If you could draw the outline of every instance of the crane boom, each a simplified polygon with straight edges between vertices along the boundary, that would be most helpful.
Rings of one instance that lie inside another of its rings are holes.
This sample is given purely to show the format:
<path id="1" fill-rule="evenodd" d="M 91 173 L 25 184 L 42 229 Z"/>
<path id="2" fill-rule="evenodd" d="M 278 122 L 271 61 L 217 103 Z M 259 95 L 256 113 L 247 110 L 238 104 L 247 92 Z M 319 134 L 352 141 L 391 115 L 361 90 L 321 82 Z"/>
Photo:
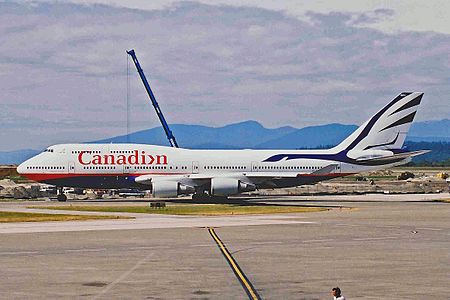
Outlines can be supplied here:
<path id="1" fill-rule="evenodd" d="M 149 97 L 165 132 L 171 146 L 178 148 L 178 145 L 174 136 L 167 123 L 156 99 L 151 89 L 149 84 L 136 56 L 134 49 L 125 52 L 132 57 L 133 61 L 143 83 Z"/>

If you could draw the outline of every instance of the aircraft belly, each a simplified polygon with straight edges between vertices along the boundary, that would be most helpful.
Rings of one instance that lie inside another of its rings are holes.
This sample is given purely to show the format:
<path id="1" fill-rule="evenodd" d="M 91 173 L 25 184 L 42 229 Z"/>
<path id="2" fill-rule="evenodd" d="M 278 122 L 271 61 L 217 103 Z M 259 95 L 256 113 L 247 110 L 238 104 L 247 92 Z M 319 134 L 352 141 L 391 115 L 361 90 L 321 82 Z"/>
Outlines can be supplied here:
<path id="1" fill-rule="evenodd" d="M 48 184 L 57 186 L 70 187 L 78 187 L 100 189 L 108 189 L 131 188 L 136 188 L 141 186 L 135 182 L 133 176 L 111 176 L 74 176 L 63 178 L 56 178 L 41 180 L 41 182 Z"/>

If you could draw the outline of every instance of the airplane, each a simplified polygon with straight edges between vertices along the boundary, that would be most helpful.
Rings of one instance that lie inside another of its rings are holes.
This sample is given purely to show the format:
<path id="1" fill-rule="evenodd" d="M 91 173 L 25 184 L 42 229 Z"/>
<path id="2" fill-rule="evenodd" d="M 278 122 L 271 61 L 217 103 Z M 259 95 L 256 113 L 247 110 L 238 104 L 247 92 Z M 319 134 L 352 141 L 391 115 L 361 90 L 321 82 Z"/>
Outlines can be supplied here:
<path id="1" fill-rule="evenodd" d="M 423 96 L 422 92 L 402 92 L 343 141 L 332 149 L 308 150 L 199 150 L 141 144 L 60 144 L 49 147 L 41 153 L 20 164 L 17 169 L 18 173 L 32 180 L 61 187 L 73 187 L 103 189 L 135 188 L 152 191 L 153 196 L 159 198 L 170 198 L 182 195 L 193 195 L 194 200 L 203 197 L 226 197 L 256 190 L 293 187 L 363 172 L 389 168 L 407 163 L 415 156 L 428 152 L 428 150 L 408 151 L 402 147 Z M 65 201 L 62 196 L 58 200 Z"/>

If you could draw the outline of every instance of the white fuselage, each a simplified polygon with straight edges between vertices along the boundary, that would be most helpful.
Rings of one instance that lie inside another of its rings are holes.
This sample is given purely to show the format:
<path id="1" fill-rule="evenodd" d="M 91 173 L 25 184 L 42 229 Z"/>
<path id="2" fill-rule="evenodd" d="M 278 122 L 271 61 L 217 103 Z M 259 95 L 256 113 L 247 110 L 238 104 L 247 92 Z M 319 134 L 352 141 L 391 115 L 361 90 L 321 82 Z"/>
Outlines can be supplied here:
<path id="1" fill-rule="evenodd" d="M 242 178 L 257 185 L 264 181 L 258 178 L 289 178 L 286 183 L 279 179 L 280 186 L 291 186 L 358 173 L 364 171 L 389 167 L 393 165 L 373 166 L 365 166 L 339 161 L 334 161 L 329 158 L 324 159 L 310 158 L 298 158 L 292 159 L 284 158 L 267 161 L 268 158 L 281 155 L 332 155 L 332 150 L 196 150 L 139 144 L 63 144 L 50 147 L 45 151 L 21 164 L 18 168 L 19 173 L 37 181 L 56 185 L 89 188 L 118 188 L 139 186 L 135 179 L 144 176 L 163 177 L 196 176 L 199 180 L 219 176 Z M 325 173 L 315 173 L 331 164 L 335 166 Z"/>

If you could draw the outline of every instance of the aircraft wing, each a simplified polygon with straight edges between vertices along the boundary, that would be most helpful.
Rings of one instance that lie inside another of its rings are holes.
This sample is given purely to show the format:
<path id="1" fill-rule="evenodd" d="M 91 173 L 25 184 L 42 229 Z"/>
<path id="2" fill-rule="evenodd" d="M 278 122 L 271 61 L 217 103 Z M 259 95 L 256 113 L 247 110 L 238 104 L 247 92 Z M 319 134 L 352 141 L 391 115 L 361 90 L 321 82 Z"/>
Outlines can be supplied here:
<path id="1" fill-rule="evenodd" d="M 322 168 L 311 173 L 312 174 L 317 175 L 321 175 L 328 174 L 335 170 L 340 165 L 338 164 L 331 164 Z"/>
<path id="2" fill-rule="evenodd" d="M 174 175 L 157 175 L 149 174 L 147 175 L 142 175 L 135 178 L 135 182 L 146 185 L 150 185 L 154 182 L 163 181 L 175 181 L 184 184 L 194 186 L 200 185 L 206 182 L 212 178 L 209 176 L 195 176 L 196 174 Z"/>
<path id="3" fill-rule="evenodd" d="M 149 184 L 153 181 L 166 180 L 175 181 L 194 180 L 207 180 L 216 177 L 226 177 L 233 178 L 237 177 L 260 178 L 292 178 L 300 176 L 306 174 L 317 175 L 321 175 L 328 174 L 335 170 L 338 164 L 330 164 L 311 173 L 287 172 L 253 172 L 231 173 L 225 173 L 221 175 L 213 174 L 197 174 L 175 175 L 143 175 L 136 177 L 135 181 L 139 183 L 145 184 Z"/>
<path id="4" fill-rule="evenodd" d="M 196 174 L 174 175 L 154 175 L 150 174 L 146 175 L 142 175 L 135 178 L 136 183 L 150 185 L 154 182 L 163 181 L 175 181 L 186 185 L 197 186 L 209 183 L 212 178 L 232 178 L 252 183 L 259 184 L 263 182 L 267 182 L 272 180 L 276 180 L 301 177 L 305 175 L 312 176 L 320 176 L 332 173 L 339 164 L 331 164 L 310 173 L 288 172 L 255 172 L 225 173 L 220 175 L 216 174 Z"/>
<path id="5" fill-rule="evenodd" d="M 319 181 L 321 177 L 329 174 L 334 172 L 338 166 L 338 164 L 331 164 L 322 168 L 309 173 L 301 172 L 303 173 L 295 172 L 251 172 L 244 174 L 251 182 L 255 184 L 260 188 L 274 188 L 278 186 L 284 182 L 297 182 L 299 186 L 301 184 L 313 183 Z"/>
<path id="6" fill-rule="evenodd" d="M 248 172 L 244 173 L 244 175 L 250 178 L 254 177 L 257 178 L 276 178 L 274 179 L 283 178 L 292 178 L 299 177 L 303 175 L 323 175 L 332 173 L 338 166 L 338 164 L 329 164 L 329 165 L 310 173 L 288 172 Z"/>

